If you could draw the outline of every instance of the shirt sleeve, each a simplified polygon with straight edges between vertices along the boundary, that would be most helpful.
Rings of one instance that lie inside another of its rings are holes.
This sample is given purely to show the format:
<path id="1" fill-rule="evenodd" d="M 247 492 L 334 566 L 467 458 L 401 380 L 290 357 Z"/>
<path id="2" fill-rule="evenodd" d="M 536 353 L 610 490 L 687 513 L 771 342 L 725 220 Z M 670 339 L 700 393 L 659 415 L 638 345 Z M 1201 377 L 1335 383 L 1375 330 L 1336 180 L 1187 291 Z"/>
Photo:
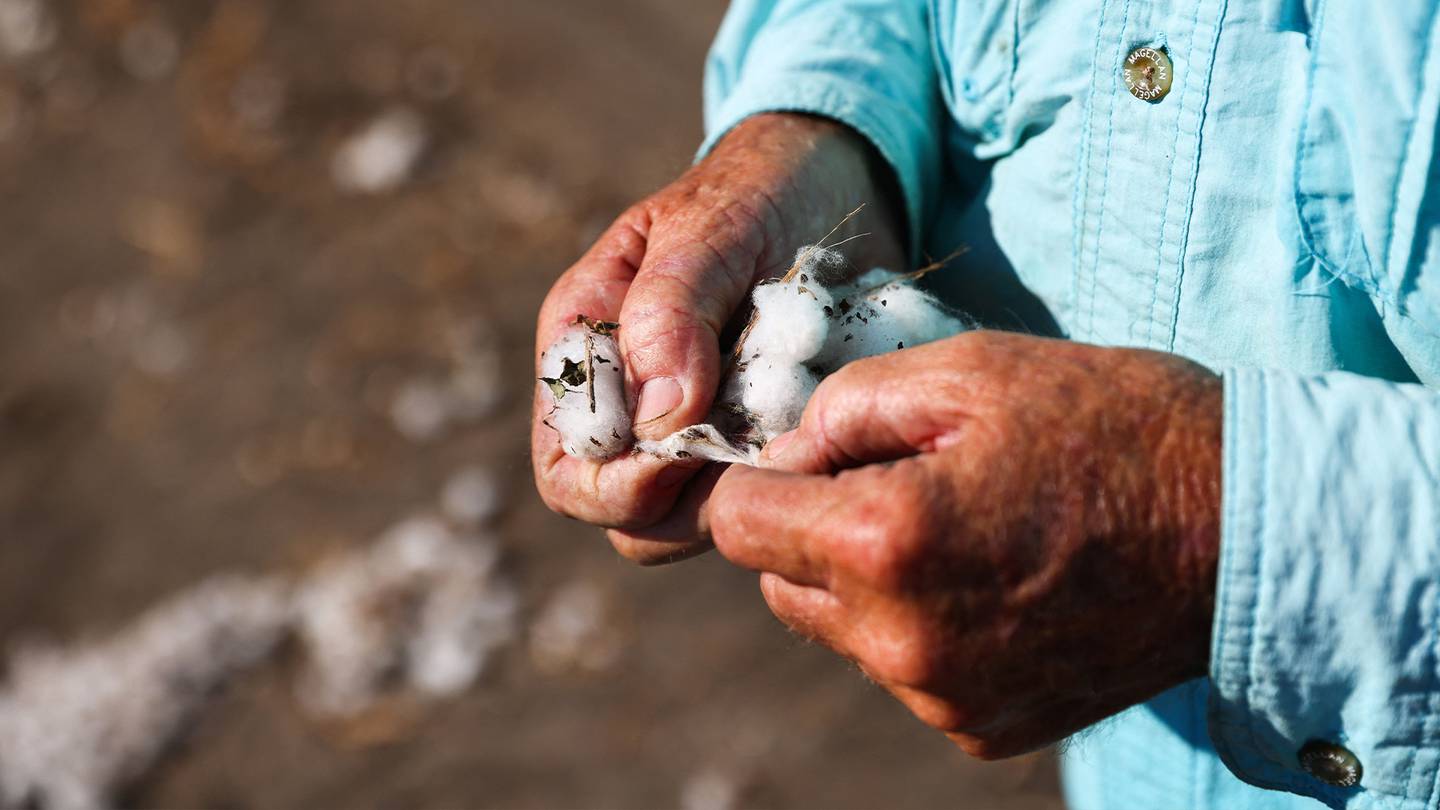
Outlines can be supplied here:
<path id="1" fill-rule="evenodd" d="M 1391 383 L 1344 373 L 1309 376 L 1243 368 L 1226 373 L 1222 544 L 1211 664 L 1210 735 L 1223 761 L 1239 778 L 1256 785 L 1313 797 L 1334 808 L 1435 808 L 1440 805 L 1440 483 L 1440 392 L 1419 385 Z M 1300 749 L 1315 744 L 1347 748 L 1363 773 L 1354 788 L 1326 784 L 1301 762 Z"/>
<path id="2" fill-rule="evenodd" d="M 706 140 L 700 150 L 702 158 L 723 135 L 746 117 L 763 112 L 804 112 L 835 119 L 865 136 L 894 170 L 904 197 L 911 245 L 916 245 L 936 203 L 940 178 L 940 104 L 925 0 L 734 0 L 707 59 L 705 83 Z"/>

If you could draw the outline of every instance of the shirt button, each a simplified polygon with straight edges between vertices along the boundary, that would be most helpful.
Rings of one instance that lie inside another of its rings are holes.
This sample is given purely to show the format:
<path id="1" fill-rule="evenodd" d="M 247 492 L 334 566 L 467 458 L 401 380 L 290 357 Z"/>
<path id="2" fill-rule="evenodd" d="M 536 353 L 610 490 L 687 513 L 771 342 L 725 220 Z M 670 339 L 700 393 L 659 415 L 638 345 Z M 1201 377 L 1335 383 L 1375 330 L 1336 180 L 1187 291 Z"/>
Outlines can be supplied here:
<path id="1" fill-rule="evenodd" d="M 1353 753 L 1344 747 L 1334 743 L 1317 740 L 1309 740 L 1300 750 L 1298 756 L 1301 765 L 1305 771 L 1318 780 L 1332 786 L 1343 787 L 1352 787 L 1358 784 L 1363 772 L 1361 763 Z"/>
<path id="2" fill-rule="evenodd" d="M 1167 54 L 1163 51 L 1148 47 L 1142 47 L 1134 50 L 1126 57 L 1123 73 L 1124 82 L 1131 94 L 1144 101 L 1155 103 L 1164 98 L 1170 90 L 1173 77 L 1173 65 Z"/>

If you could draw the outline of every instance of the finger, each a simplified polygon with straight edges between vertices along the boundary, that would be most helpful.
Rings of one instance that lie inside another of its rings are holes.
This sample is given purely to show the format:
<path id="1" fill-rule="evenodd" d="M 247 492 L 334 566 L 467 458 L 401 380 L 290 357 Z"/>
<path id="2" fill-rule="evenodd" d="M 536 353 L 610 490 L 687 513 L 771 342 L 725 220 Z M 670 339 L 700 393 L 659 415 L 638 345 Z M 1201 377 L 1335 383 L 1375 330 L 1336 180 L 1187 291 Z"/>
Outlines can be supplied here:
<path id="1" fill-rule="evenodd" d="M 561 333 L 575 323 L 577 314 L 601 320 L 618 320 L 623 303 L 646 253 L 647 242 L 643 219 L 636 213 L 628 212 L 617 219 L 579 260 L 561 276 L 545 299 L 538 317 L 535 356 L 538 367 L 539 356 Z"/>
<path id="2" fill-rule="evenodd" d="M 799 428 L 772 441 L 763 458 L 767 467 L 802 473 L 826 473 L 862 465 L 899 459 L 955 443 L 958 435 L 973 423 L 969 407 L 973 394 L 962 375 L 943 373 L 949 347 L 942 345 L 958 338 L 853 362 L 825 379 L 808 402 Z"/>
<path id="3" fill-rule="evenodd" d="M 711 533 L 717 550 L 734 564 L 753 570 L 776 573 L 795 583 L 823 587 L 829 578 L 822 545 L 826 530 L 843 489 L 834 479 L 761 470 L 734 465 L 721 478 L 712 494 L 709 512 Z"/>
<path id="4" fill-rule="evenodd" d="M 937 730 L 950 734 L 971 731 L 988 725 L 991 721 L 989 715 L 980 716 L 975 714 L 953 701 L 922 689 L 896 684 L 881 684 L 923 723 Z"/>
<path id="5" fill-rule="evenodd" d="M 642 565 L 655 565 L 672 563 L 703 553 L 711 548 L 708 509 L 711 492 L 724 470 L 724 466 L 711 464 L 704 468 L 684 486 L 684 490 L 668 514 L 657 523 L 642 528 L 628 529 L 612 529 L 606 533 L 610 541 L 620 555 Z"/>
<path id="6" fill-rule="evenodd" d="M 537 382 L 532 415 L 531 452 L 537 486 L 546 504 L 556 512 L 601 526 L 637 526 L 654 522 L 666 513 L 697 465 L 676 465 L 646 456 L 621 456 L 602 464 L 565 455 L 556 431 L 544 423 L 550 406 L 547 389 Z M 541 352 L 580 315 L 605 320 L 615 320 L 646 252 L 644 221 L 629 212 L 616 221 L 596 243 L 552 288 L 537 319 L 536 362 L 538 369 Z"/>
<path id="7" fill-rule="evenodd" d="M 838 598 L 824 589 L 797 584 L 771 573 L 761 573 L 760 586 L 764 599 L 774 615 L 792 631 L 803 637 L 826 645 L 844 655 L 839 646 L 847 625 L 845 608 Z"/>
<path id="8" fill-rule="evenodd" d="M 705 421 L 719 384 L 721 369 L 720 336 L 727 322 L 744 302 L 765 250 L 761 217 L 737 202 L 718 202 L 708 209 L 704 201 L 687 201 L 685 216 L 669 215 L 663 228 L 656 228 L 619 316 L 621 349 L 637 393 L 635 432 L 641 438 L 659 439 L 689 425 Z"/>

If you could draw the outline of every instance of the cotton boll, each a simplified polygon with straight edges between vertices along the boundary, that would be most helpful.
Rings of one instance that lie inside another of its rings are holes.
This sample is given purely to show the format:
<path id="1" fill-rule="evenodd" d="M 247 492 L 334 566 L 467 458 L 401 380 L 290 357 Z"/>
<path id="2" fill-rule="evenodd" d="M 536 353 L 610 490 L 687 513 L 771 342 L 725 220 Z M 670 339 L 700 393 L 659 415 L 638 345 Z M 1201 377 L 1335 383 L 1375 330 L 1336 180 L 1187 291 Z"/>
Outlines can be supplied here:
<path id="1" fill-rule="evenodd" d="M 857 292 L 840 298 L 826 346 L 816 363 L 828 371 L 834 371 L 848 362 L 922 344 L 959 333 L 965 329 L 965 324 L 946 310 L 939 302 L 907 281 L 898 280 L 867 292 Z"/>
<path id="2" fill-rule="evenodd" d="M 632 440 L 630 411 L 626 401 L 620 353 L 610 325 L 581 322 L 567 329 L 544 353 L 541 364 L 541 382 L 546 385 L 553 406 L 545 422 L 559 433 L 564 451 L 571 456 L 602 461 L 628 450 Z"/>
<path id="3" fill-rule="evenodd" d="M 804 407 L 820 381 L 805 365 L 794 362 L 770 362 L 760 359 L 751 362 L 737 377 L 737 381 L 742 387 L 742 403 L 762 437 L 767 442 L 771 439 L 798 426 Z"/>
<path id="4" fill-rule="evenodd" d="M 829 327 L 827 310 L 833 303 L 830 294 L 816 284 L 793 281 L 763 285 L 754 290 L 752 297 L 756 312 L 756 320 L 745 340 L 743 360 L 753 357 L 775 361 L 780 359 L 802 362 L 815 356 L 824 346 Z"/>
<path id="5" fill-rule="evenodd" d="M 908 283 L 893 283 L 866 297 L 872 308 L 878 306 L 889 328 L 899 335 L 906 335 L 905 346 L 917 345 L 952 336 L 966 329 L 966 324 L 959 318 L 951 314 L 932 296 Z"/>

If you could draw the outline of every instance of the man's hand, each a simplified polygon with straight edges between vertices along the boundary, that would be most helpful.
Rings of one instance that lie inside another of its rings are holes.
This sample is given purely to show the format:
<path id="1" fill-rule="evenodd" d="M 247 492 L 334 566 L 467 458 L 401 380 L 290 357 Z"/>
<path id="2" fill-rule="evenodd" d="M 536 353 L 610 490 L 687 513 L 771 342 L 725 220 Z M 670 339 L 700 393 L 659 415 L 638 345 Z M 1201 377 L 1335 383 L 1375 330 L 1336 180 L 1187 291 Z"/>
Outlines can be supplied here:
<path id="1" fill-rule="evenodd" d="M 762 572 L 761 589 L 772 610 L 786 625 L 850 658 L 927 723 L 946 732 L 967 752 L 983 758 L 1005 757 L 1042 746 L 1207 671 L 1219 529 L 1222 388 L 1218 376 L 1178 356 L 1084 345 L 994 332 L 975 332 L 852 364 L 826 380 L 809 403 L 800 428 L 767 447 L 772 471 L 731 467 L 713 491 L 710 514 L 715 545 L 732 562 Z"/>
<path id="2" fill-rule="evenodd" d="M 625 212 L 553 287 L 538 316 L 536 358 L 578 314 L 620 322 L 619 341 L 627 366 L 627 386 L 636 405 L 635 432 L 639 438 L 659 438 L 688 425 L 705 421 L 721 378 L 721 336 L 756 281 L 787 270 L 798 247 L 823 237 L 861 201 L 870 204 L 859 223 L 873 235 L 852 244 L 854 265 L 900 267 L 903 256 L 885 169 L 863 138 L 837 123 L 802 115 L 779 114 L 752 117 L 732 131 L 705 160 L 675 182 Z M 542 423 L 546 401 L 537 386 L 532 432 L 532 458 L 539 492 L 554 511 L 610 528 L 610 539 L 622 554 L 645 564 L 679 559 L 709 547 L 702 507 L 719 470 L 695 476 L 699 465 L 681 465 L 641 456 L 622 456 L 603 464 L 565 456 L 555 432 Z"/>

